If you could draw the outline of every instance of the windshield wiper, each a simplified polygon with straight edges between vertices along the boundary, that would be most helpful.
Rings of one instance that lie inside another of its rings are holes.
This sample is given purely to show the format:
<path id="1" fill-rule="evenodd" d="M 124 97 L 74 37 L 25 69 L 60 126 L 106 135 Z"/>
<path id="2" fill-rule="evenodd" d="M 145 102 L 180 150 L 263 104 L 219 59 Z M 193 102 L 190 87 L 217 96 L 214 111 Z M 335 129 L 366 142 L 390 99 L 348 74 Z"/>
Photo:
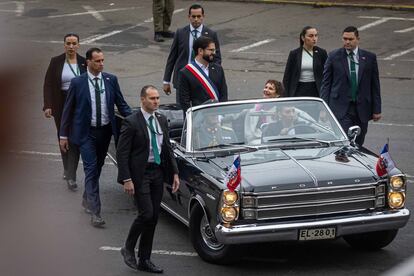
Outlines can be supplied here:
<path id="1" fill-rule="evenodd" d="M 264 142 L 316 142 L 329 146 L 331 145 L 331 142 L 317 139 L 315 138 L 305 138 L 294 136 L 295 137 L 281 138 L 276 138 L 267 140 Z"/>
<path id="2" fill-rule="evenodd" d="M 223 149 L 229 148 L 234 149 L 239 149 L 241 148 L 250 151 L 256 151 L 259 149 L 256 147 L 244 145 L 244 143 L 243 142 L 239 142 L 237 143 L 225 143 L 214 145 L 198 148 L 197 151 L 202 151 L 216 148 Z"/>

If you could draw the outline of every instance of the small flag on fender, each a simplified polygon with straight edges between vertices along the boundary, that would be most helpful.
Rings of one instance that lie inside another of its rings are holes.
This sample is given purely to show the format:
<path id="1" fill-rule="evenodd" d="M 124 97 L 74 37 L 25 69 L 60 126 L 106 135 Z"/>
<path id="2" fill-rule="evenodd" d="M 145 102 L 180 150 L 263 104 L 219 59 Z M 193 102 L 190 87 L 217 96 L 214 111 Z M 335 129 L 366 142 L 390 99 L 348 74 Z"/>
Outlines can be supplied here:
<path id="1" fill-rule="evenodd" d="M 378 159 L 376 166 L 376 171 L 379 177 L 380 176 L 381 177 L 387 175 L 391 170 L 395 168 L 395 164 L 391 157 L 389 153 L 388 143 L 386 143 L 383 148 Z"/>
<path id="2" fill-rule="evenodd" d="M 239 154 L 234 160 L 234 161 L 227 174 L 226 179 L 228 189 L 232 192 L 237 188 L 241 181 L 241 159 Z"/>

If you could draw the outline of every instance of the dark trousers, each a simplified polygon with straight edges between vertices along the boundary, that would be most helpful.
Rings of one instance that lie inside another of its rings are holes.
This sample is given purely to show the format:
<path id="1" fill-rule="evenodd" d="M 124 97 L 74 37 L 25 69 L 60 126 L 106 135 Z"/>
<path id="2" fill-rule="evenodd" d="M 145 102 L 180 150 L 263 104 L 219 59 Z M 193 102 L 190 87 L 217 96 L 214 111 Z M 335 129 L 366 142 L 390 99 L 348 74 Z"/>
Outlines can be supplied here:
<path id="1" fill-rule="evenodd" d="M 316 84 L 315 82 L 298 82 L 298 84 L 295 93 L 295 97 L 319 97 L 319 93 L 317 89 Z"/>
<path id="2" fill-rule="evenodd" d="M 357 109 L 356 103 L 351 103 L 345 116 L 341 119 L 339 121 L 342 127 L 346 134 L 348 131 L 349 127 L 357 125 L 360 126 L 361 130 L 361 134 L 357 137 L 356 142 L 359 146 L 362 146 L 364 142 L 367 131 L 368 126 L 368 122 L 362 122 L 359 117 Z"/>
<path id="3" fill-rule="evenodd" d="M 163 191 L 163 172 L 160 166 L 152 164 L 146 167 L 142 183 L 142 187 L 137 187 L 134 198 L 138 210 L 138 214 L 131 226 L 129 232 L 125 245 L 126 249 L 133 253 L 138 240 L 141 235 L 139 246 L 138 257 L 142 260 L 146 260 L 150 259 L 155 229 L 158 219 L 159 212 Z"/>
<path id="4" fill-rule="evenodd" d="M 99 215 L 101 211 L 101 205 L 99 193 L 99 179 L 106 156 L 112 133 L 111 125 L 109 123 L 108 125 L 98 128 L 91 127 L 87 140 L 82 144 L 80 146 L 80 151 L 83 162 L 85 177 L 85 189 L 83 195 L 83 200 L 87 202 L 88 207 L 94 214 Z"/>
<path id="5" fill-rule="evenodd" d="M 69 149 L 66 153 L 60 150 L 64 169 L 64 174 L 67 180 L 72 180 L 76 181 L 76 173 L 79 161 L 80 155 L 79 147 L 76 145 L 69 142 Z M 62 100 L 59 104 L 59 106 L 56 111 L 52 109 L 53 114 L 55 123 L 57 129 L 58 143 L 59 141 L 59 134 L 61 118 L 64 102 L 66 98 L 66 91 L 62 91 L 63 95 Z"/>

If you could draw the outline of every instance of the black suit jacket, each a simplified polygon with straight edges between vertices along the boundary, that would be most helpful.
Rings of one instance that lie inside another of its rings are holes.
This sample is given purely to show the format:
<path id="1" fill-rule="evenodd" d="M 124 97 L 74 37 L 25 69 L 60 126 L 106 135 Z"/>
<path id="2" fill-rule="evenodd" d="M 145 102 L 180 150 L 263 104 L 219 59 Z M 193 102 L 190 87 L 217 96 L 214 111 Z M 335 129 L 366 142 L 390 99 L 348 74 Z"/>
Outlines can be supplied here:
<path id="1" fill-rule="evenodd" d="M 43 91 L 44 95 L 44 101 L 43 110 L 50 108 L 52 109 L 53 116 L 61 115 L 63 110 L 63 106 L 65 98 L 61 91 L 61 84 L 62 86 L 61 77 L 62 73 L 65 61 L 66 61 L 66 54 L 62 54 L 54 57 L 51 60 L 45 76 Z M 81 74 L 86 72 L 86 62 L 85 58 L 77 54 L 77 61 L 79 69 Z"/>
<path id="2" fill-rule="evenodd" d="M 302 51 L 303 47 L 300 47 L 291 51 L 290 51 L 286 65 L 283 79 L 283 83 L 285 90 L 284 96 L 288 96 L 291 97 L 296 96 L 296 91 L 298 83 L 300 78 L 302 61 Z M 313 53 L 313 69 L 315 81 L 318 93 L 320 90 L 322 79 L 324 65 L 326 61 L 327 57 L 327 51 L 319 47 L 315 46 Z"/>
<path id="3" fill-rule="evenodd" d="M 139 192 L 149 192 L 149 187 L 143 187 L 142 182 L 149 154 L 149 146 L 150 140 L 145 119 L 141 111 L 139 111 L 125 118 L 122 124 L 117 148 L 118 176 L 118 183 L 123 184 L 124 180 L 132 179 L 136 190 Z M 161 165 L 163 168 L 165 180 L 171 183 L 173 174 L 178 174 L 178 169 L 170 142 L 168 131 L 168 126 L 166 117 L 158 113 L 154 113 L 161 127 L 163 134 L 163 140 L 161 154 Z"/>
<path id="4" fill-rule="evenodd" d="M 329 105 L 336 117 L 340 120 L 346 115 L 351 101 L 351 80 L 346 50 L 343 48 L 334 50 L 330 53 L 326 62 L 323 75 L 323 79 L 320 94 L 321 98 Z M 358 53 L 359 59 L 357 100 L 356 98 L 357 109 L 359 117 L 362 122 L 367 122 L 372 119 L 372 115 L 381 113 L 381 100 L 379 74 L 376 55 L 365 50 L 359 48 Z"/>
<path id="5" fill-rule="evenodd" d="M 167 61 L 165 69 L 163 81 L 171 82 L 171 77 L 174 70 L 173 81 L 174 87 L 177 88 L 178 86 L 178 73 L 188 62 L 188 58 L 190 53 L 189 49 L 190 25 L 185 26 L 185 27 L 178 29 L 175 33 L 173 41 Z M 221 64 L 221 60 L 220 45 L 218 39 L 217 33 L 210 29 L 205 26 L 204 25 L 201 34 L 203 36 L 209 37 L 213 39 L 215 43 L 216 51 L 214 62 Z"/>
<path id="6" fill-rule="evenodd" d="M 206 91 L 199 80 L 185 67 L 180 70 L 178 78 L 178 86 L 177 90 L 179 95 L 179 101 L 182 108 L 184 112 L 190 107 L 199 105 L 210 99 L 210 98 Z M 223 68 L 219 65 L 214 63 L 209 63 L 209 77 L 215 85 L 218 90 L 218 98 L 220 102 L 226 101 L 228 100 L 227 87 Z"/>

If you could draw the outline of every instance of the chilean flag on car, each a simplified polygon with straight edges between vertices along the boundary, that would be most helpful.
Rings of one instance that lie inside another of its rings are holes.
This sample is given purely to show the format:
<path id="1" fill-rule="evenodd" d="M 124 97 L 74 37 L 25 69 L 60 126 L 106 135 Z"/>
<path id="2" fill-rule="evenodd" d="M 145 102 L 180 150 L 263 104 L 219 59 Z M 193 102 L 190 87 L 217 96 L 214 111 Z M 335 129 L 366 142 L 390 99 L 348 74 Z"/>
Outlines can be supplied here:
<path id="1" fill-rule="evenodd" d="M 234 160 L 234 161 L 227 174 L 226 179 L 228 189 L 232 192 L 235 190 L 240 183 L 241 181 L 241 159 L 239 154 Z"/>
<path id="2" fill-rule="evenodd" d="M 395 168 L 395 164 L 390 155 L 388 149 L 388 143 L 386 143 L 383 148 L 378 159 L 376 166 L 376 171 L 379 177 L 380 176 L 381 177 L 387 175 L 391 170 Z"/>

